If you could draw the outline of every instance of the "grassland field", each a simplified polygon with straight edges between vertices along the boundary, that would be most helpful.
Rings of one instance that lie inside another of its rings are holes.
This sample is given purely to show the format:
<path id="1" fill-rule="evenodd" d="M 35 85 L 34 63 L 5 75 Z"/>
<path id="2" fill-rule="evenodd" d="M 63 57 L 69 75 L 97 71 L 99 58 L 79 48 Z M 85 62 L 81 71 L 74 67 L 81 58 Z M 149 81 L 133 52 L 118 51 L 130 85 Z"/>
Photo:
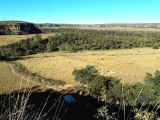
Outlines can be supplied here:
<path id="1" fill-rule="evenodd" d="M 129 27 L 113 27 L 99 28 L 93 27 L 91 28 L 97 30 L 114 30 L 118 31 L 116 30 L 121 31 L 140 31 L 153 32 L 160 32 L 160 29 L 158 28 L 143 28 Z M 86 27 L 81 27 L 83 28 L 79 28 L 82 29 L 92 29 Z"/>
<path id="2" fill-rule="evenodd" d="M 136 31 L 140 31 L 139 32 L 143 31 L 144 33 L 144 31 L 147 32 L 160 32 L 160 28 L 150 28 L 136 27 L 124 27 L 116 26 L 112 26 L 110 27 L 99 28 L 97 27 L 44 27 L 41 29 L 58 29 L 69 28 L 73 29 L 71 28 L 76 29 L 85 29 L 92 30 L 90 29 L 97 30 L 106 30 L 121 31 L 134 31 L 132 32 Z"/>
<path id="3" fill-rule="evenodd" d="M 139 82 L 143 82 L 143 80 L 147 72 L 152 73 L 153 73 L 157 70 L 160 70 L 160 49 L 144 48 L 135 48 L 133 49 L 121 49 L 117 50 L 95 51 L 82 51 L 75 53 L 61 52 L 57 52 L 38 54 L 28 56 L 24 57 L 24 59 L 16 61 L 27 67 L 30 71 L 35 72 L 47 78 L 48 78 L 65 81 L 68 84 L 76 84 L 76 82 L 72 74 L 72 70 L 85 67 L 87 65 L 92 65 L 96 67 L 101 75 L 112 76 L 117 77 L 121 79 L 123 83 L 131 84 Z M 29 87 L 33 87 L 34 85 L 33 84 L 29 84 L 21 77 L 14 74 L 13 73 L 10 68 L 9 64 L 6 62 L 0 62 L 0 94 L 16 90 L 22 88 Z M 36 36 L 33 34 L 31 35 L 6 35 L 0 36 L 0 46 L 16 42 L 22 39 L 30 38 L 31 37 Z M 54 34 L 55 33 L 52 33 L 48 34 L 42 34 L 43 39 L 44 38 Z"/>
<path id="4" fill-rule="evenodd" d="M 6 62 L 0 62 L 0 94 L 4 93 L 8 93 L 13 91 L 16 90 L 27 88 L 32 88 L 30 87 L 36 86 L 32 84 L 23 79 L 22 77 L 17 75 L 12 72 L 14 71 L 11 71 L 10 65 Z M 23 39 L 30 38 L 34 36 L 35 36 L 35 34 L 31 34 L 29 35 L 4 35 L 0 36 L 0 46 L 9 44 L 17 42 Z M 49 36 L 50 35 L 54 35 L 52 34 L 41 34 L 43 38 L 45 38 Z"/>
<path id="5" fill-rule="evenodd" d="M 17 75 L 13 73 L 10 66 L 5 62 L 0 62 L 0 94 L 5 93 L 7 93 L 15 91 L 21 89 L 30 88 L 34 86 L 34 85 L 30 83 L 25 80 L 24 81 L 22 77 Z"/>
<path id="6" fill-rule="evenodd" d="M 68 83 L 69 84 L 74 84 L 76 83 L 73 74 L 72 76 L 72 71 L 75 69 L 82 68 L 86 66 L 87 65 L 91 65 L 96 67 L 101 75 L 112 76 L 117 77 L 121 79 L 123 83 L 131 84 L 135 83 L 142 82 L 147 72 L 152 73 L 153 73 L 157 70 L 160 70 L 160 49 L 144 48 L 135 48 L 133 49 L 109 50 L 103 51 L 83 51 L 75 53 L 59 52 L 47 53 L 32 55 L 26 57 L 22 60 L 20 60 L 16 61 L 27 67 L 30 71 L 35 72 L 47 78 L 53 78 L 58 80 L 62 80 Z"/>

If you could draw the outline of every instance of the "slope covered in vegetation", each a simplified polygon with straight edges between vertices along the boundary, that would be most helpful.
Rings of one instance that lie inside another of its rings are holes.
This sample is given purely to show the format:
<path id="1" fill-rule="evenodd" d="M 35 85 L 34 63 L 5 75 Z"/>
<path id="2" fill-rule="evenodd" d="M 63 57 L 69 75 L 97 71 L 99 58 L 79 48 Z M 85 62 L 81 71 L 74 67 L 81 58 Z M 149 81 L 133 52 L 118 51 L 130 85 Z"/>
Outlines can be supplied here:
<path id="1" fill-rule="evenodd" d="M 50 36 L 46 39 L 42 39 L 42 36 L 38 35 L 32 38 L 18 42 L 13 44 L 0 47 L 0 54 L 1 58 L 16 57 L 33 54 L 43 52 L 62 51 L 66 51 L 75 52 L 81 50 L 97 50 L 118 49 L 132 48 L 139 47 L 148 47 L 159 48 L 160 44 L 160 33 L 156 32 L 133 32 L 113 31 L 107 31 L 87 30 L 78 30 L 72 29 L 74 30 L 68 30 L 66 33 L 63 29 L 61 30 L 60 28 L 59 33 L 61 33 L 54 36 Z"/>

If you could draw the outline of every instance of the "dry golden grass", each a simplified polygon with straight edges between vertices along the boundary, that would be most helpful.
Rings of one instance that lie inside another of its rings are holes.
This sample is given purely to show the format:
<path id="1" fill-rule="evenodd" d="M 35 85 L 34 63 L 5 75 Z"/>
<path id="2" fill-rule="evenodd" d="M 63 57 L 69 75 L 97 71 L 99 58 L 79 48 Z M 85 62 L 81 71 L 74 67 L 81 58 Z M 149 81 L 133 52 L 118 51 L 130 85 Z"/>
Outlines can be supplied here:
<path id="1" fill-rule="evenodd" d="M 35 36 L 35 34 L 31 34 L 27 35 L 1 35 L 0 38 L 0 46 L 13 43 L 17 42 L 23 39 L 29 38 L 33 38 L 31 37 Z M 54 35 L 54 33 L 50 33 L 48 34 L 41 34 L 43 38 L 46 38 L 51 35 Z"/>
<path id="2" fill-rule="evenodd" d="M 9 66 L 10 65 L 4 62 L 0 62 L 0 94 L 13 92 L 13 91 L 26 88 L 30 88 L 33 87 L 33 84 L 29 83 L 21 78 L 21 77 L 14 74 L 11 70 Z"/>
<path id="3" fill-rule="evenodd" d="M 140 31 L 153 32 L 160 32 L 160 29 L 158 28 L 142 28 L 128 27 L 113 27 L 99 28 L 95 28 L 97 27 L 93 28 L 95 27 L 91 28 L 84 27 L 79 29 L 90 29 L 103 30 L 113 30 L 126 31 Z"/>
<path id="4" fill-rule="evenodd" d="M 153 73 L 157 70 L 160 70 L 160 49 L 144 48 L 138 48 L 134 49 L 115 50 L 99 51 L 84 51 L 76 53 L 72 53 L 58 52 L 33 55 L 25 58 L 27 59 L 16 61 L 19 62 L 25 66 L 30 70 L 48 78 L 53 78 L 59 80 L 63 80 L 67 82 L 67 83 L 74 84 L 75 82 L 73 74 L 72 76 L 72 71 L 76 68 L 81 68 L 86 66 L 87 65 L 91 65 L 96 66 L 100 73 L 100 74 L 109 76 L 107 75 L 115 76 L 122 79 L 124 83 L 128 83 L 131 84 L 139 82 L 143 82 L 143 80 L 147 72 Z"/>

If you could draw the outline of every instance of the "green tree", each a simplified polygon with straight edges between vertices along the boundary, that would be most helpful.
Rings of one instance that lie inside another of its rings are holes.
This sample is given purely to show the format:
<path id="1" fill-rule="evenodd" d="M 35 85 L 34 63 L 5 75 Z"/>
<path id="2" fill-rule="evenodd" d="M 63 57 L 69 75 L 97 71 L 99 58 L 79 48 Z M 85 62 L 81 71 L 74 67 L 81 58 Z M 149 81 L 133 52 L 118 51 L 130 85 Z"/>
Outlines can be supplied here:
<path id="1" fill-rule="evenodd" d="M 78 69 L 73 71 L 73 75 L 75 76 L 75 79 L 81 83 L 86 84 L 87 82 L 87 84 L 94 79 L 94 77 L 98 74 L 98 70 L 95 69 L 94 66 L 86 66 L 86 68 L 82 69 Z"/>

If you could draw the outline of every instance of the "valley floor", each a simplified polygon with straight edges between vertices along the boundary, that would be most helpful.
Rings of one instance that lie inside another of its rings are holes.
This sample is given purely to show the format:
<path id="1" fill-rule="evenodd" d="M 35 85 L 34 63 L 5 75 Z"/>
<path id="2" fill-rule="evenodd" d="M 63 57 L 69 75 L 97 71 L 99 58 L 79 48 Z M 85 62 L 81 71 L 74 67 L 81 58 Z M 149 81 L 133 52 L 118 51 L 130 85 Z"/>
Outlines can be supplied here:
<path id="1" fill-rule="evenodd" d="M 64 81 L 67 84 L 64 86 L 47 86 L 30 79 L 29 77 L 22 74 L 16 72 L 11 64 L 7 62 L 0 62 L 0 93 L 7 93 L 16 90 L 26 88 L 30 88 L 36 86 L 42 86 L 46 88 L 59 90 L 62 89 L 66 89 L 77 84 L 72 73 L 74 69 L 82 68 L 88 65 L 91 65 L 96 67 L 101 75 L 112 76 L 117 77 L 121 79 L 123 83 L 131 84 L 135 83 L 142 82 L 147 72 L 153 73 L 157 70 L 160 70 L 159 65 L 160 67 L 160 49 L 144 48 L 137 48 L 135 49 L 114 50 L 98 51 L 83 51 L 75 53 L 59 52 L 46 53 L 33 55 L 24 57 L 24 59 L 15 61 L 27 67 L 27 69 L 31 71 L 39 74 L 47 78 Z"/>
<path id="2" fill-rule="evenodd" d="M 133 49 L 125 49 L 117 50 L 95 51 L 83 51 L 75 53 L 60 52 L 46 53 L 33 55 L 25 57 L 23 60 L 19 60 L 16 62 L 20 62 L 23 65 L 27 67 L 30 71 L 35 72 L 47 78 L 55 79 L 64 81 L 69 84 L 74 84 L 76 83 L 73 74 L 72 76 L 72 71 L 75 69 L 82 68 L 86 66 L 87 65 L 91 65 L 96 67 L 102 75 L 111 76 L 117 77 L 121 79 L 123 83 L 131 84 L 139 82 L 143 82 L 144 77 L 145 77 L 147 72 L 152 73 L 153 73 L 157 70 L 160 70 L 159 65 L 160 67 L 160 49 L 144 48 L 137 48 Z"/>

